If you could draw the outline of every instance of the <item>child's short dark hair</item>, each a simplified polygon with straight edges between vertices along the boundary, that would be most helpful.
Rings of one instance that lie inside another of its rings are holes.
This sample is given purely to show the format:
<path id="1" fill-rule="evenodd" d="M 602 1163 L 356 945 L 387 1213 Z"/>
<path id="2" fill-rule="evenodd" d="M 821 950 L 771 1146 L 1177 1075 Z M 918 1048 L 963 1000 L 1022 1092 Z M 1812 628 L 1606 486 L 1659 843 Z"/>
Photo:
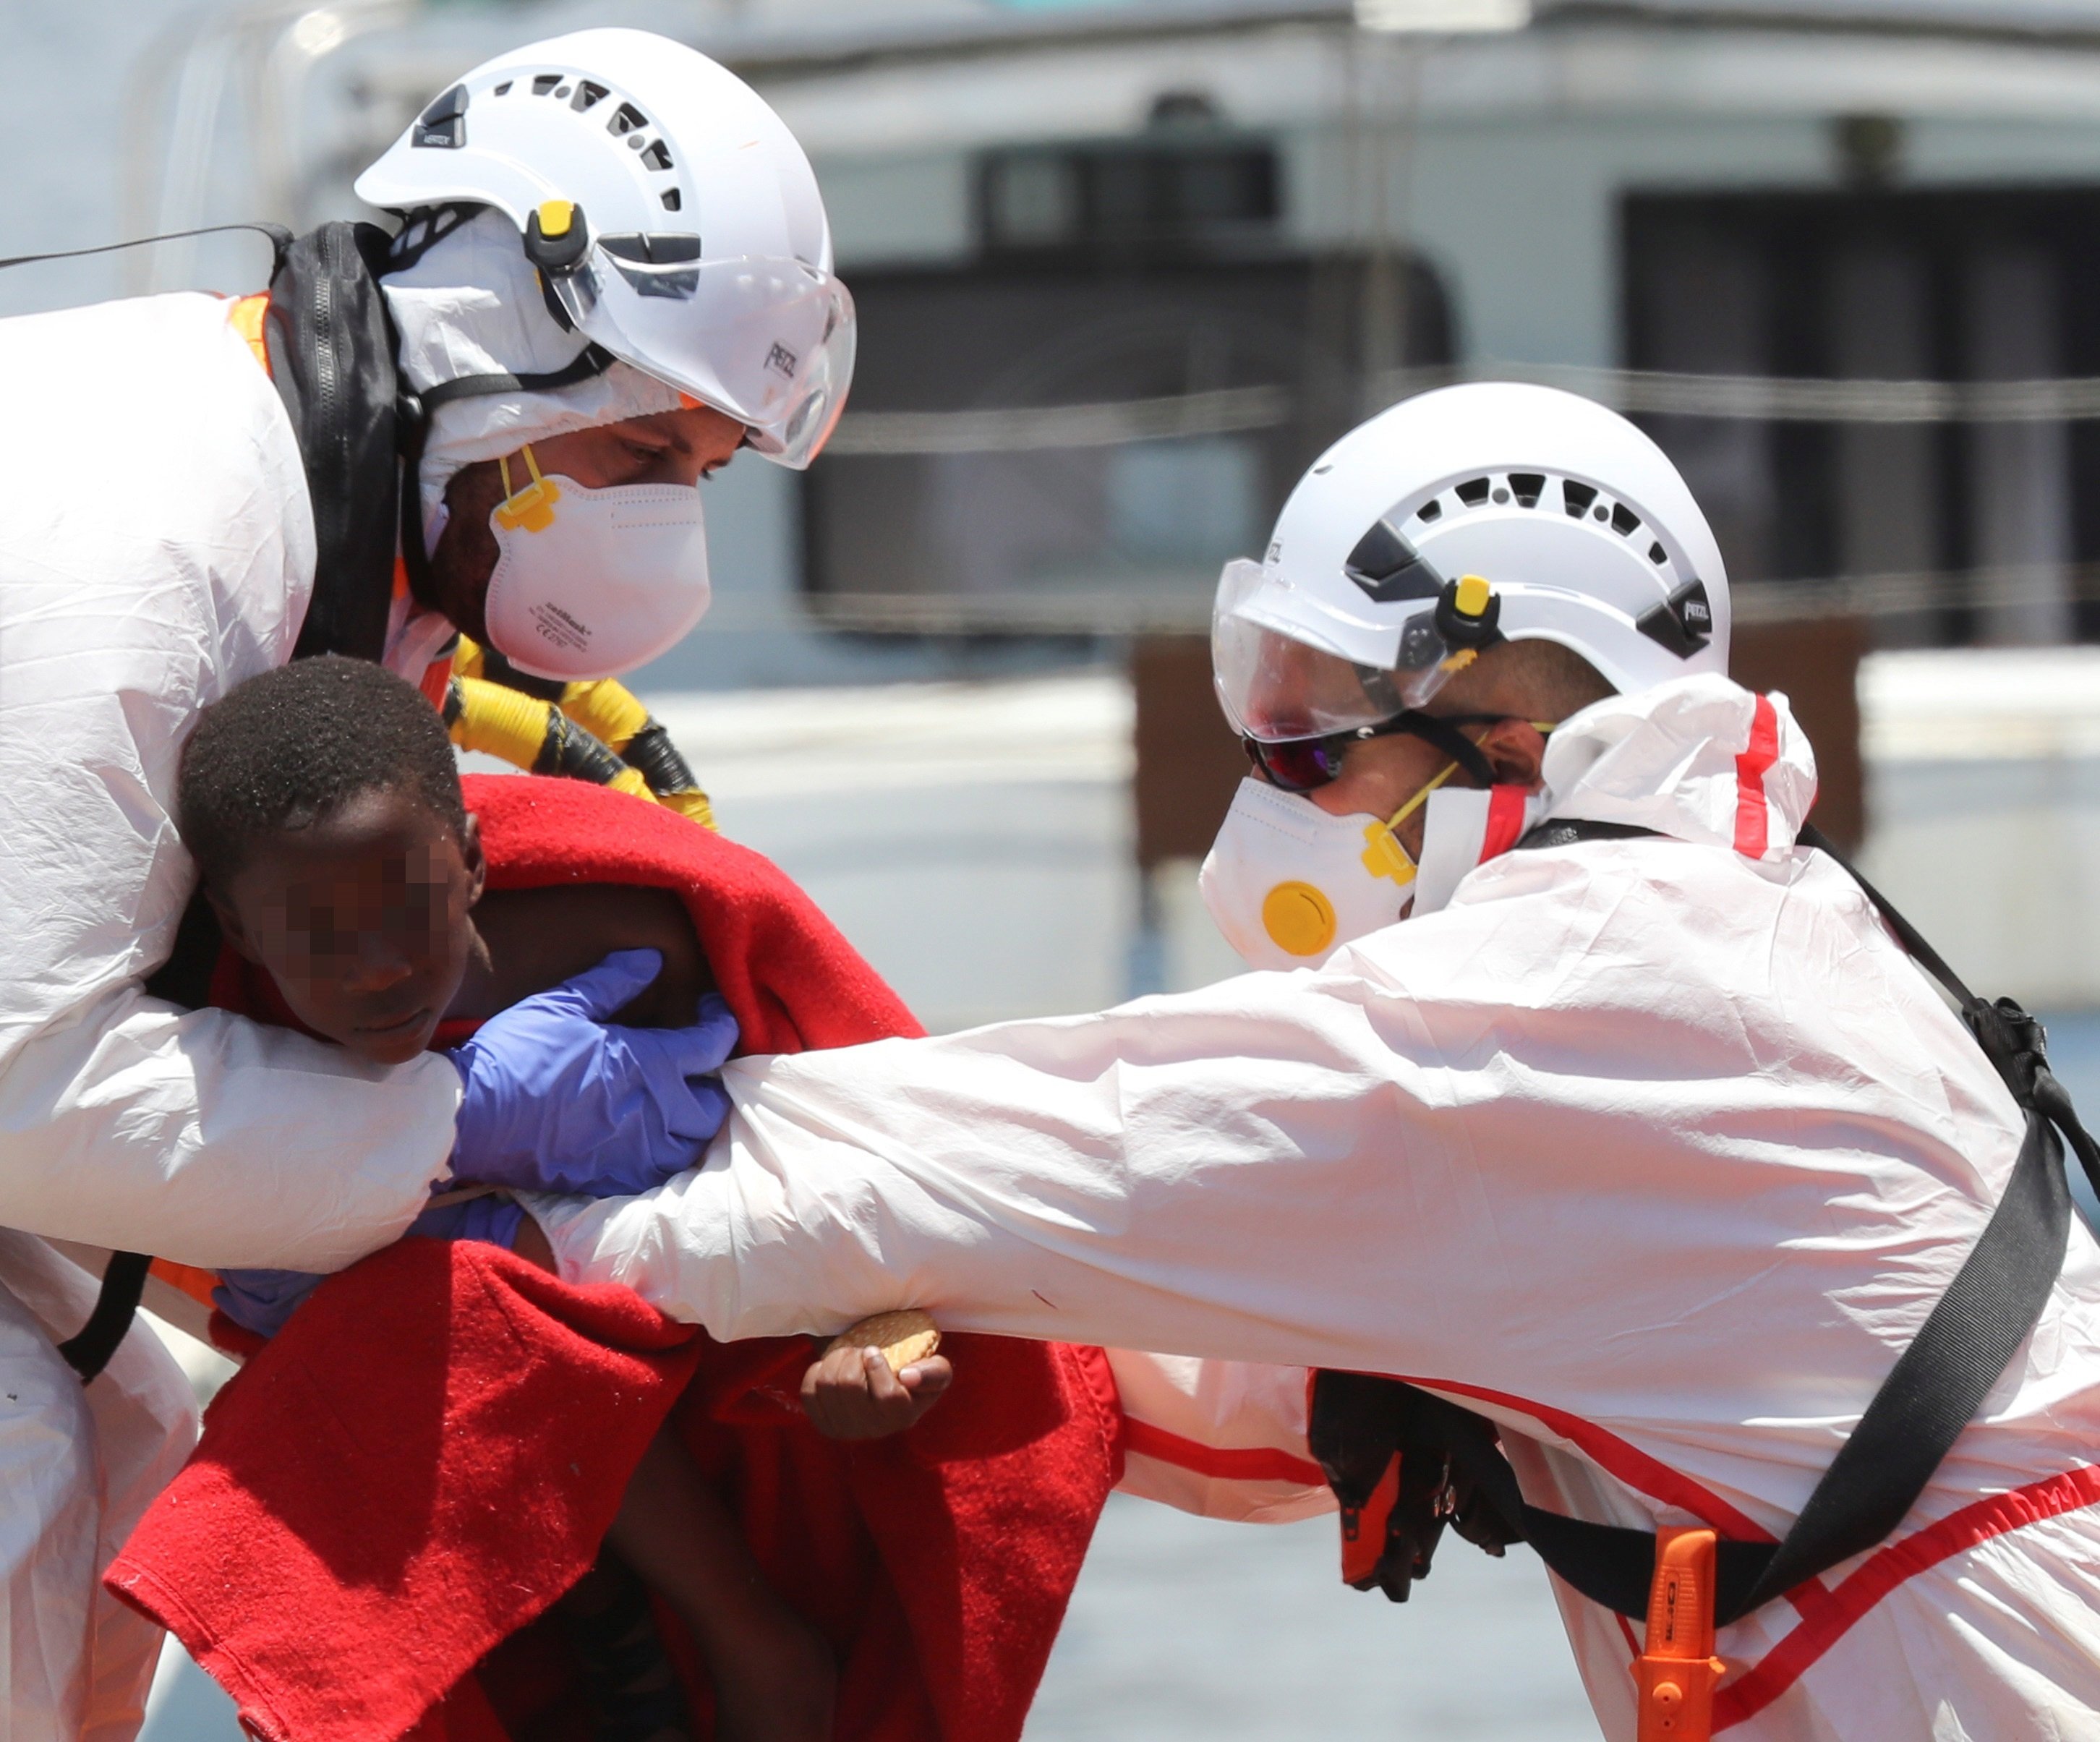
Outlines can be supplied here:
<path id="1" fill-rule="evenodd" d="M 240 871 L 258 837 L 312 825 L 368 792 L 405 788 L 463 836 L 465 815 L 456 761 L 442 717 L 415 686 L 369 662 L 329 655 L 299 661 L 249 679 L 205 710 L 182 751 L 178 776 L 177 821 L 183 840 L 208 883 L 222 889 Z"/>

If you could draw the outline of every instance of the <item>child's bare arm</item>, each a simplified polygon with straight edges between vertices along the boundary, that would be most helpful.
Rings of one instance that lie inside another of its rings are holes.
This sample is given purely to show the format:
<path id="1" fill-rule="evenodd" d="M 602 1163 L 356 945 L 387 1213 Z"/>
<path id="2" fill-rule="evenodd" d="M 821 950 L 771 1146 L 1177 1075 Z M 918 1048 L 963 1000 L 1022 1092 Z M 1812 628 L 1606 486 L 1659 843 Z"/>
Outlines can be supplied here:
<path id="1" fill-rule="evenodd" d="M 547 1272 L 558 1275 L 558 1267 L 552 1252 L 550 1244 L 536 1221 L 528 1211 L 522 1219 L 511 1248 L 514 1254 Z"/>
<path id="2" fill-rule="evenodd" d="M 819 1431 L 836 1440 L 880 1438 L 912 1427 L 933 1405 L 951 1384 L 953 1372 L 946 1357 L 933 1354 L 893 1372 L 880 1349 L 841 1345 L 832 1348 L 806 1370 L 801 1391 L 805 1413 Z"/>

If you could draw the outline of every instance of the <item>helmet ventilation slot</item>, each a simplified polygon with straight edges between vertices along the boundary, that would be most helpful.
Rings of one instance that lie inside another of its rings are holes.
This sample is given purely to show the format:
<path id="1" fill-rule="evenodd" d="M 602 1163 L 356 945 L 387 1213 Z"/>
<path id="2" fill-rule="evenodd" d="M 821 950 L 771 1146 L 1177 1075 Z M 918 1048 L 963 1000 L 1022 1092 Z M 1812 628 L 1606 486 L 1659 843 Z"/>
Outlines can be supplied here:
<path id="1" fill-rule="evenodd" d="M 470 100 L 465 85 L 452 86 L 429 104 L 412 126 L 411 140 L 415 148 L 458 149 L 465 144 L 465 115 Z"/>
<path id="2" fill-rule="evenodd" d="M 639 264 L 674 265 L 696 262 L 701 256 L 701 239 L 696 232 L 626 232 L 603 235 L 598 239 L 602 248 L 617 258 Z"/>
<path id="3" fill-rule="evenodd" d="M 1491 487 L 1491 480 L 1485 476 L 1458 483 L 1454 487 L 1454 493 L 1467 507 L 1478 507 L 1488 501 Z"/>
<path id="4" fill-rule="evenodd" d="M 664 142 L 660 139 L 642 152 L 642 162 L 657 171 L 667 171 L 673 167 L 673 161 Z"/>
<path id="5" fill-rule="evenodd" d="M 1345 563 L 1345 573 L 1374 602 L 1388 603 L 1403 598 L 1434 598 L 1440 584 L 1432 571 L 1421 563 L 1412 547 L 1386 520 L 1375 521 L 1355 545 Z"/>
<path id="6" fill-rule="evenodd" d="M 1374 583 L 1382 583 L 1415 559 L 1414 551 L 1383 519 L 1374 523 L 1351 552 L 1346 567 L 1356 575 Z"/>
<path id="7" fill-rule="evenodd" d="M 642 296 L 678 298 L 692 296 L 697 289 L 696 263 L 701 257 L 701 237 L 691 232 L 623 233 L 601 235 L 599 242 L 627 282 Z M 686 267 L 684 271 L 664 271 L 667 267 Z"/>
<path id="8" fill-rule="evenodd" d="M 532 87 L 532 95 L 543 96 L 551 94 L 562 82 L 562 75 L 551 73 L 534 76 Z"/>
<path id="9" fill-rule="evenodd" d="M 677 211 L 682 209 L 682 194 L 678 189 L 673 188 L 664 191 L 660 196 L 661 202 L 664 209 L 670 211 Z"/>
<path id="10" fill-rule="evenodd" d="M 1526 473 L 1511 473 L 1508 476 L 1509 485 L 1520 505 L 1528 509 L 1535 507 L 1543 492 L 1546 483 L 1545 474 Z"/>
<path id="11" fill-rule="evenodd" d="M 1444 510 L 1440 501 L 1432 498 L 1420 505 L 1415 511 L 1416 518 L 1425 523 L 1432 523 L 1440 518 Z"/>
<path id="12" fill-rule="evenodd" d="M 493 87 L 492 95 L 499 97 L 507 95 L 512 88 L 513 82 L 506 80 Z"/>
<path id="13" fill-rule="evenodd" d="M 588 80 L 579 82 L 571 107 L 576 112 L 585 112 L 609 95 L 608 87 Z"/>
<path id="14" fill-rule="evenodd" d="M 1599 493 L 1595 487 L 1571 480 L 1563 478 L 1561 485 L 1564 508 L 1571 518 L 1581 518 L 1586 515 Z"/>
<path id="15" fill-rule="evenodd" d="M 646 117 L 630 103 L 623 102 L 615 111 L 608 123 L 608 131 L 616 137 L 626 135 L 649 125 Z"/>
<path id="16" fill-rule="evenodd" d="M 1611 522 L 1614 529 L 1622 536 L 1630 536 L 1641 528 L 1643 523 L 1639 517 L 1622 504 L 1614 504 L 1611 512 Z"/>

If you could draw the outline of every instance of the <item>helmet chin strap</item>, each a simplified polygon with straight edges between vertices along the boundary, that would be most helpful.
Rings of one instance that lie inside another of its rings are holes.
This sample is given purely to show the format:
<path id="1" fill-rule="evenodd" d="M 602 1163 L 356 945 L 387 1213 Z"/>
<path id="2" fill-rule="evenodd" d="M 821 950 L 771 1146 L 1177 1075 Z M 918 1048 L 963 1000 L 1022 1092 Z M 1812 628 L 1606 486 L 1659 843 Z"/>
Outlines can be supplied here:
<path id="1" fill-rule="evenodd" d="M 1388 730 L 1397 734 L 1414 736 L 1441 751 L 1480 786 L 1485 787 L 1496 783 L 1495 771 L 1476 743 L 1455 725 L 1436 717 L 1410 710 L 1392 721 Z"/>

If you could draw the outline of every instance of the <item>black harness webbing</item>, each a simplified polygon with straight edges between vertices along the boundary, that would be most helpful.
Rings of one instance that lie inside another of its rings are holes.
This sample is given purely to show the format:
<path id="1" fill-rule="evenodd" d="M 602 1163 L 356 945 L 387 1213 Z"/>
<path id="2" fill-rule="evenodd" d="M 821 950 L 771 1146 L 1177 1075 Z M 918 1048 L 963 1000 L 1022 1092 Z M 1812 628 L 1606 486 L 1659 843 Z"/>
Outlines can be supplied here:
<path id="1" fill-rule="evenodd" d="M 130 1329 L 141 1301 L 152 1259 L 149 1255 L 118 1250 L 112 1254 L 104 1275 L 95 1307 L 82 1330 L 58 1346 L 58 1352 L 73 1368 L 83 1384 L 91 1382 L 104 1370 Z"/>
<path id="2" fill-rule="evenodd" d="M 384 653 L 392 593 L 397 489 L 398 340 L 377 276 L 390 238 L 374 225 L 338 221 L 325 223 L 286 247 L 272 277 L 265 329 L 272 381 L 293 425 L 306 475 L 315 533 L 315 585 L 294 650 L 296 659 L 335 652 L 377 662 Z"/>
<path id="3" fill-rule="evenodd" d="M 2100 1153 L 2047 1064 L 2041 1027 L 2010 999 L 1990 1005 L 1975 996 L 1908 921 L 1814 828 L 1802 829 L 1800 841 L 1830 856 L 1851 875 L 1913 959 L 1943 986 L 2026 1115 L 2026 1136 L 2005 1193 L 1961 1269 L 1882 1386 L 1780 1543 L 1719 1542 L 1715 1620 L 1724 1625 L 1884 1540 L 1896 1529 L 2037 1320 L 2062 1264 L 2072 1215 L 2059 1133 L 2100 1190 Z M 1448 1404 L 1443 1412 L 1414 1411 L 1422 1448 L 1445 1458 L 1471 1490 L 1467 1504 L 1485 1503 L 1498 1517 L 1487 1537 L 1529 1541 L 1551 1569 L 1584 1596 L 1631 1617 L 1647 1614 L 1657 1541 L 1651 1533 L 1594 1524 L 1541 1510 L 1523 1501 L 1513 1470 L 1488 1434 L 1454 1430 L 1444 1416 L 1467 1413 Z M 1652 833 L 1626 826 L 1566 820 L 1542 823 L 1517 844 L 1522 849 Z"/>

